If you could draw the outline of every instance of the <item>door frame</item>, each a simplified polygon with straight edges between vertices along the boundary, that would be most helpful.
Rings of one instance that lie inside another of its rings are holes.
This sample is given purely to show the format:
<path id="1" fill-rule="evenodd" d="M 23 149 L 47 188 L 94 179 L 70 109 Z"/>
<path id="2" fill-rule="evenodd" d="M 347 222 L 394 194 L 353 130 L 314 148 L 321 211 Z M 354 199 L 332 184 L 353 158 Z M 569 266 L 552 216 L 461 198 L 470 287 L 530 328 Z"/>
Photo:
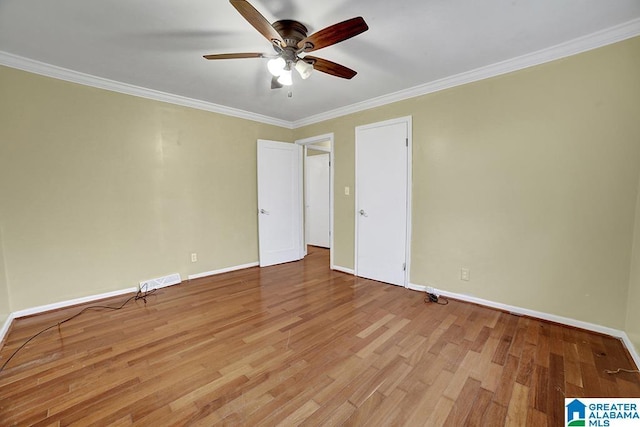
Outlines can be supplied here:
<path id="1" fill-rule="evenodd" d="M 406 199 L 407 203 L 406 210 L 406 237 L 404 287 L 409 287 L 411 253 L 412 219 L 412 120 L 412 116 L 407 116 L 363 125 L 355 127 L 355 157 L 354 162 L 355 194 L 358 195 L 358 173 L 357 169 L 358 147 L 358 131 L 401 123 L 405 123 L 407 127 L 407 166 L 406 189 Z M 355 197 L 354 204 L 355 208 L 354 213 L 355 230 L 354 241 L 354 274 L 358 277 L 358 239 L 359 235 L 358 222 L 358 215 L 359 209 L 357 196 Z"/>
<path id="2" fill-rule="evenodd" d="M 296 140 L 295 143 L 303 147 L 304 151 L 301 157 L 301 163 L 300 167 L 305 171 L 302 176 L 306 176 L 306 168 L 307 146 L 324 141 L 329 141 L 330 170 L 329 177 L 330 196 L 329 205 L 329 218 L 330 222 L 329 226 L 330 238 L 330 269 L 334 270 L 334 168 L 334 132 Z M 304 187 L 302 180 L 300 187 L 304 189 L 304 194 L 302 198 L 302 205 L 303 213 L 305 210 L 305 200 L 307 191 L 306 180 L 300 178 L 304 180 Z M 303 221 L 303 242 L 304 254 L 307 255 L 307 248 L 305 232 L 304 232 L 306 224 Z M 317 147 L 312 149 L 319 149 Z M 323 151 L 320 147 L 320 151 Z"/>

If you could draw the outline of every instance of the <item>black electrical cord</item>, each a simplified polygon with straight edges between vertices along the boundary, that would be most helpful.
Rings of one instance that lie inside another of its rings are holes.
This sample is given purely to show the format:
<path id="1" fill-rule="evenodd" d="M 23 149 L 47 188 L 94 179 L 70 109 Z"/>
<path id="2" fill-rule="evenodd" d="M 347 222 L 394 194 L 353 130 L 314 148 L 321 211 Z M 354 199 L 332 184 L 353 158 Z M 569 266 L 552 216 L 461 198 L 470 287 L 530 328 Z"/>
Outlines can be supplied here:
<path id="1" fill-rule="evenodd" d="M 97 305 L 86 307 L 77 313 L 67 318 L 40 331 L 25 341 L 21 346 L 16 349 L 0 368 L 1 373 L 7 365 L 17 353 L 23 349 L 27 344 L 40 335 L 57 326 L 59 328 L 62 324 L 72 320 L 89 310 L 100 309 L 104 309 L 116 311 L 121 309 L 132 300 L 138 300 L 142 299 L 146 305 L 146 300 L 147 296 L 157 291 L 157 288 L 150 291 L 144 291 L 144 294 L 140 288 L 136 294 L 130 297 L 119 306 L 115 307 L 109 306 Z"/>
<path id="2" fill-rule="evenodd" d="M 427 293 L 427 295 L 424 300 L 425 303 L 435 303 L 439 305 L 446 305 L 449 303 L 448 299 L 444 298 L 432 293 Z"/>

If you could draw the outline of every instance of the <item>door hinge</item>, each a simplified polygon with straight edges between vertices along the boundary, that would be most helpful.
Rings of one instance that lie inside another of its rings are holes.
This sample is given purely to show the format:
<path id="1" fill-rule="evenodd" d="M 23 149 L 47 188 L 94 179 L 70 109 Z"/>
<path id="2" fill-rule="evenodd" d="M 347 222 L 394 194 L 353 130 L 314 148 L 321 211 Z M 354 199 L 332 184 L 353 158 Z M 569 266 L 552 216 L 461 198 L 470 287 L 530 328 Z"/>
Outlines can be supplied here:
<path id="1" fill-rule="evenodd" d="M 403 263 L 403 271 L 406 271 L 406 263 Z"/>
<path id="2" fill-rule="evenodd" d="M 408 138 L 405 138 L 405 144 L 407 148 L 408 146 Z"/>

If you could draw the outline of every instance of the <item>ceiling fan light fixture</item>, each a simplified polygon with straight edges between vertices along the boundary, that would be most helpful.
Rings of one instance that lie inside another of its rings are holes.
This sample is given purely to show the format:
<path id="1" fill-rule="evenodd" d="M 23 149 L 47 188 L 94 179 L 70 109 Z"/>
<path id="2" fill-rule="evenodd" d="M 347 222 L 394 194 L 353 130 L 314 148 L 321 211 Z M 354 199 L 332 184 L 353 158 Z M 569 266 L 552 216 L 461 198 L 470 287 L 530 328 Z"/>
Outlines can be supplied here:
<path id="1" fill-rule="evenodd" d="M 279 83 L 285 86 L 288 86 L 292 85 L 292 71 L 289 69 L 284 68 L 277 80 L 278 82 Z"/>
<path id="2" fill-rule="evenodd" d="M 286 62 L 282 57 L 278 57 L 272 59 L 268 61 L 267 66 L 269 71 L 272 75 L 277 77 L 282 75 L 281 74 L 285 71 Z"/>
<path id="3" fill-rule="evenodd" d="M 295 68 L 300 75 L 302 79 L 307 79 L 311 74 L 313 70 L 314 69 L 312 64 L 305 61 L 301 59 L 300 59 L 295 63 Z"/>

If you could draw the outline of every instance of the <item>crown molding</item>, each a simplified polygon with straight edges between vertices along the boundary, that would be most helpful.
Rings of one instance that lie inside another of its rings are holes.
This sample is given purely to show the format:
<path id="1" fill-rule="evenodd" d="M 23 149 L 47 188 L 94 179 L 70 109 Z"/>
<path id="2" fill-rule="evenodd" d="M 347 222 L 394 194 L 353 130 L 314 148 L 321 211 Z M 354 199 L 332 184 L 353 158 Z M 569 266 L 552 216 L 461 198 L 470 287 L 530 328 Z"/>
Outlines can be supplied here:
<path id="1" fill-rule="evenodd" d="M 71 70 L 5 52 L 0 51 L 0 65 L 80 84 L 121 93 L 240 118 L 290 129 L 294 129 L 377 107 L 489 78 L 567 57 L 618 42 L 640 35 L 640 19 L 636 19 L 581 37 L 541 50 L 413 87 L 294 121 L 289 121 L 204 101 L 168 93 L 107 79 Z"/>
<path id="2" fill-rule="evenodd" d="M 0 50 L 0 64 L 9 67 L 37 74 L 79 84 L 149 99 L 211 112 L 291 129 L 293 124 L 288 121 L 217 104 L 142 87 L 116 81 L 60 67 L 12 54 Z"/>
<path id="3" fill-rule="evenodd" d="M 574 55 L 628 39 L 640 35 L 640 19 L 635 19 L 625 23 L 612 27 L 541 50 L 444 78 L 378 97 L 308 117 L 293 122 L 294 129 L 369 109 L 424 95 L 461 85 L 497 76 Z"/>

